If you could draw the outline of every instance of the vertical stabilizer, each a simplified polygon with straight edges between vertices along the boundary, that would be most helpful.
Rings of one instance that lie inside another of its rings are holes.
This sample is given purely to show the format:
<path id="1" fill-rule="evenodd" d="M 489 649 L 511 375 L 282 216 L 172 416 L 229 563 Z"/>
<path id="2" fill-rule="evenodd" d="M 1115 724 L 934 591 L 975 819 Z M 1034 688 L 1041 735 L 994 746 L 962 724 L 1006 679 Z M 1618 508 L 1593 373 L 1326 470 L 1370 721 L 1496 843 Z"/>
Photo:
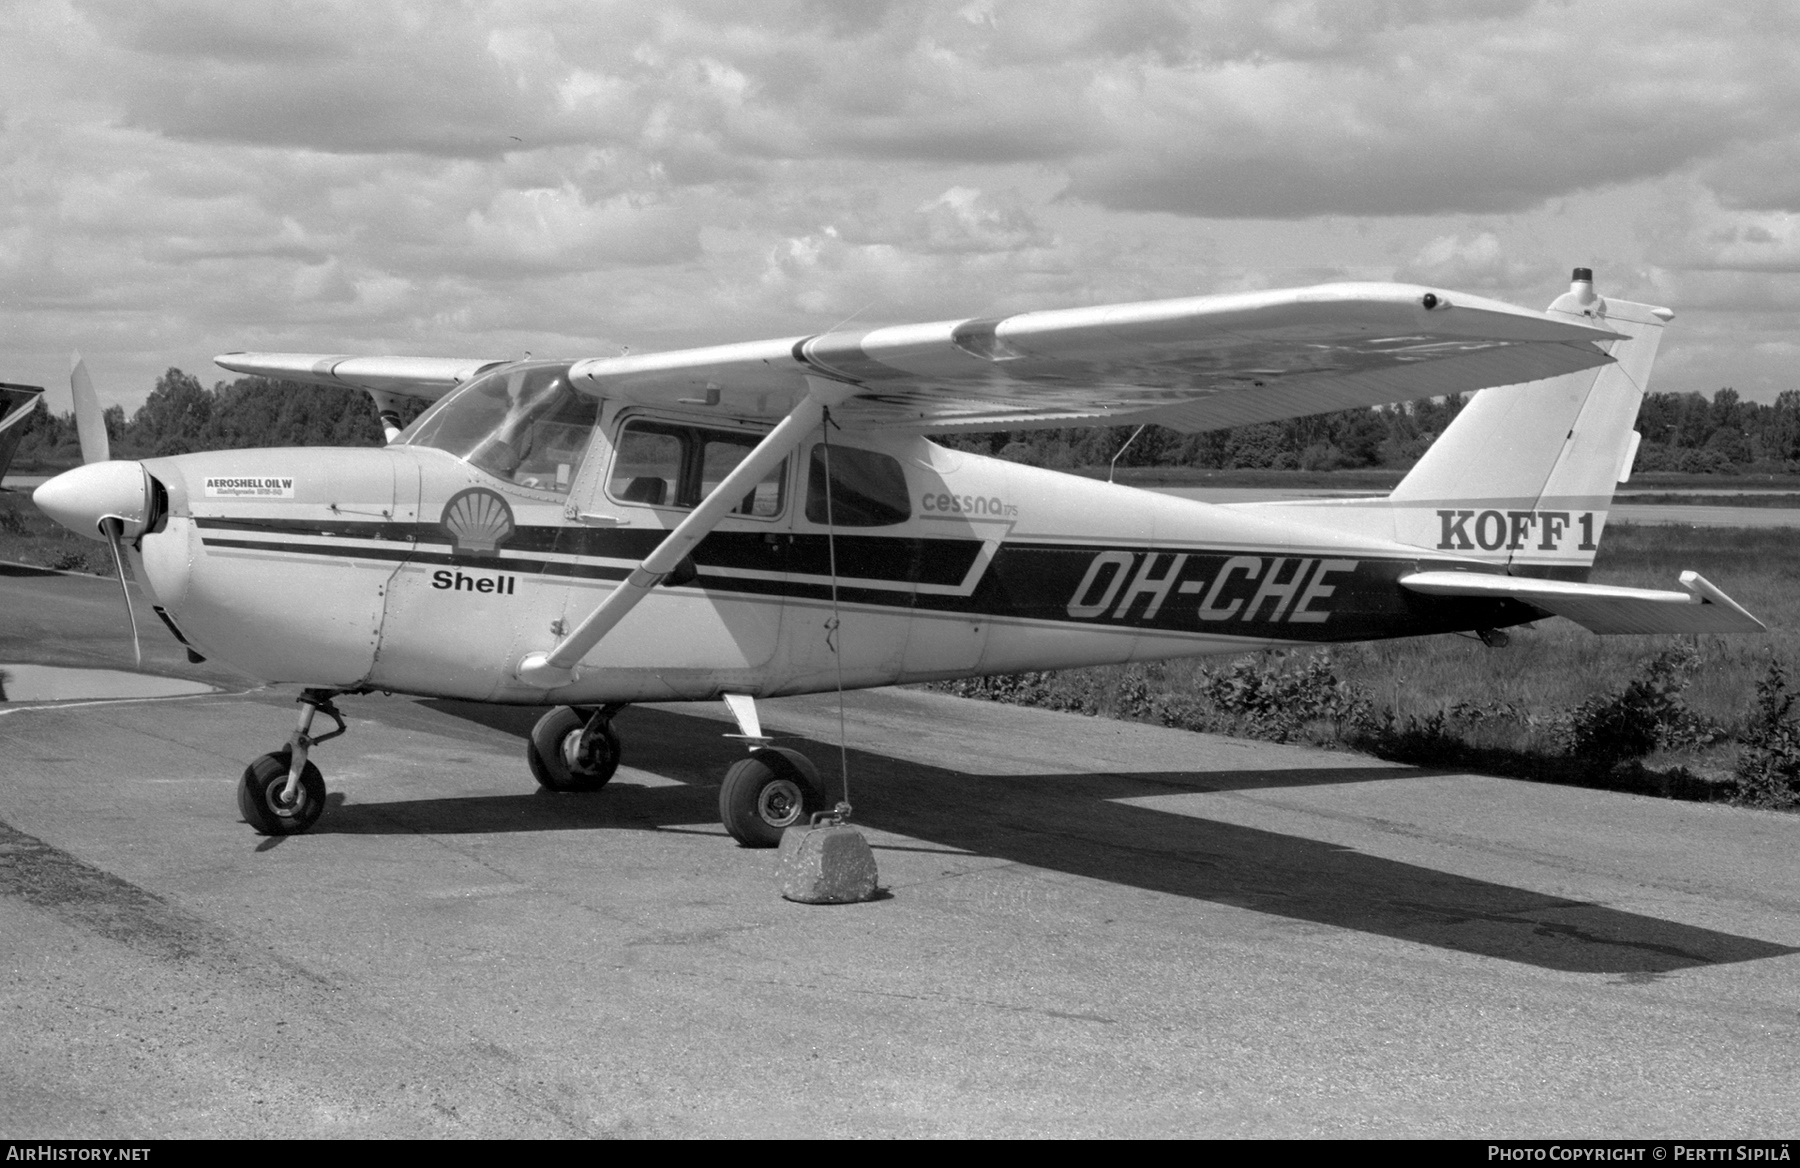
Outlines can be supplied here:
<path id="1" fill-rule="evenodd" d="M 1478 392 L 1388 498 L 1398 541 L 1507 565 L 1514 574 L 1583 578 L 1592 564 L 1616 484 L 1627 476 L 1638 444 L 1634 425 L 1665 323 L 1674 315 L 1666 309 L 1596 296 L 1588 269 L 1576 269 L 1570 291 L 1556 300 L 1547 311 L 1609 328 L 1626 338 L 1610 344 L 1614 364 L 1521 386 L 1496 387 Z"/>

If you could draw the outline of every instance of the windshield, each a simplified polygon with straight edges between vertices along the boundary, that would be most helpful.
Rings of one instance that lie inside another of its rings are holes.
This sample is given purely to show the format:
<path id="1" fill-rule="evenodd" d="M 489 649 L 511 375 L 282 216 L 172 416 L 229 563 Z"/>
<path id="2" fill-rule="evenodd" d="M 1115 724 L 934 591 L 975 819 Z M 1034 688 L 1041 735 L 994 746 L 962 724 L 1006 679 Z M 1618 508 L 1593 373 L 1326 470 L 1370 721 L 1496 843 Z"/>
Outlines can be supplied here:
<path id="1" fill-rule="evenodd" d="M 567 493 L 599 416 L 600 400 L 575 392 L 566 377 L 571 364 L 565 363 L 518 363 L 493 370 L 456 389 L 418 418 L 397 440 L 397 444 L 429 447 L 446 451 L 503 480 L 539 490 Z"/>

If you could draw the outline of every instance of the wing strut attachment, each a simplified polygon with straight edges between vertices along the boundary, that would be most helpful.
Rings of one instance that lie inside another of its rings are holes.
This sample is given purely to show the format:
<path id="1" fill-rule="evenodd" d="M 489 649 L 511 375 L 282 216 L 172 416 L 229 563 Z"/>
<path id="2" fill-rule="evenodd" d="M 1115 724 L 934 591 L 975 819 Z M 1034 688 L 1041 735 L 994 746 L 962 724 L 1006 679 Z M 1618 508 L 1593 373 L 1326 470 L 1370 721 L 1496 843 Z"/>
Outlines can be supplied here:
<path id="1" fill-rule="evenodd" d="M 655 585 L 662 582 L 727 513 L 821 423 L 826 407 L 837 404 L 857 392 L 854 386 L 809 375 L 809 393 L 619 585 L 551 651 L 527 653 L 515 671 L 522 682 L 549 690 L 573 682 L 577 663 L 641 601 Z"/>
<path id="2" fill-rule="evenodd" d="M 384 391 L 371 389 L 366 391 L 374 403 L 383 432 L 385 443 L 392 444 L 403 428 L 400 417 L 398 395 Z"/>

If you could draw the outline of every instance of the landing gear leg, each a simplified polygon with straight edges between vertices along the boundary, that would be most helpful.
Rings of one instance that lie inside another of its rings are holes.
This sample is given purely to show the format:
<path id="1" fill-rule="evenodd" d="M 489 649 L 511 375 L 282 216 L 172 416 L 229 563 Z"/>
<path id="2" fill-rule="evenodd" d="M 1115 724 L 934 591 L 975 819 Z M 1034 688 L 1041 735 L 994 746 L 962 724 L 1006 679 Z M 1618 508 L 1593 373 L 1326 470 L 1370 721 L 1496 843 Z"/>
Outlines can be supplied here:
<path id="1" fill-rule="evenodd" d="M 321 772 L 307 759 L 311 747 L 346 733 L 348 727 L 331 700 L 341 691 L 308 689 L 297 699 L 301 706 L 296 728 L 285 749 L 260 756 L 243 772 L 238 791 L 239 808 L 246 821 L 259 833 L 267 835 L 295 834 L 310 829 L 323 811 L 326 791 Z M 315 739 L 309 734 L 315 714 L 322 711 L 336 723 L 336 729 Z"/>
<path id="2" fill-rule="evenodd" d="M 556 707 L 542 717 L 532 730 L 527 747 L 527 762 L 535 779 L 546 789 L 561 792 L 587 792 L 599 790 L 614 776 L 620 761 L 620 741 L 610 725 L 612 719 L 626 703 L 614 703 L 595 708 Z"/>

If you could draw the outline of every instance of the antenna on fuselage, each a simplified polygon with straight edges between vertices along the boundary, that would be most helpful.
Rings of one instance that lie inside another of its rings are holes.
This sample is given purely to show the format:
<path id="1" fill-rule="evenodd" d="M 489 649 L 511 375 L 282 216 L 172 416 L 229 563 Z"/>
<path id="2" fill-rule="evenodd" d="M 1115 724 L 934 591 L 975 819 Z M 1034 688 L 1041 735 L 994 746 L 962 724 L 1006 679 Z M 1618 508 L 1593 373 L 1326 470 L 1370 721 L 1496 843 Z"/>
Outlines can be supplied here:
<path id="1" fill-rule="evenodd" d="M 1150 424 L 1146 423 L 1139 426 L 1120 448 L 1109 462 L 1108 483 L 1112 483 L 1117 462 Z"/>

